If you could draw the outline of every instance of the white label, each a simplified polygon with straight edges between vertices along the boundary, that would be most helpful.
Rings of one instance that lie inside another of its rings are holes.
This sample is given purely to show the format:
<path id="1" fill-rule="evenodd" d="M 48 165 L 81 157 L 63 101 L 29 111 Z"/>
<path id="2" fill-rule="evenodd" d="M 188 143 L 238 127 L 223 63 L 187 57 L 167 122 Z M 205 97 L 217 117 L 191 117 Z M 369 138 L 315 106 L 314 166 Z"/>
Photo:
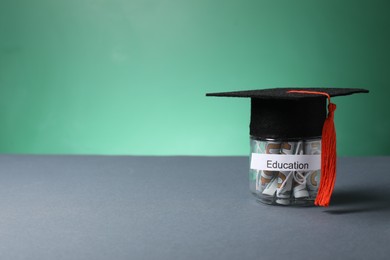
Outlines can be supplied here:
<path id="1" fill-rule="evenodd" d="M 264 154 L 252 153 L 251 158 L 251 163 L 250 168 L 257 170 L 280 171 L 289 171 L 293 170 L 298 171 L 313 171 L 321 169 L 321 155 L 294 155 L 272 154 Z"/>

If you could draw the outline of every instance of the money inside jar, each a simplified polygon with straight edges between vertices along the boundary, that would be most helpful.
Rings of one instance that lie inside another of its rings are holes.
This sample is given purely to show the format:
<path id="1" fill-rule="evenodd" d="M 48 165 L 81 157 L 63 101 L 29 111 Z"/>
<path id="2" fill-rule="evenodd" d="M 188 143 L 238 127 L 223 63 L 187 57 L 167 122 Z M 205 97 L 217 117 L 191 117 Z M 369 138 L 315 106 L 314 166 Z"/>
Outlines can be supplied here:
<path id="1" fill-rule="evenodd" d="M 302 165 L 309 167 L 307 163 L 297 163 L 302 155 L 314 155 L 320 157 L 321 153 L 321 139 L 316 139 L 296 141 L 258 140 L 251 136 L 250 141 L 251 154 L 250 161 L 251 168 L 249 173 L 250 185 L 250 190 L 260 202 L 269 204 L 288 205 L 312 205 L 316 197 L 320 178 L 320 165 L 317 165 L 318 169 L 304 170 Z M 277 167 L 286 169 L 273 171 L 268 169 L 261 169 L 261 167 L 255 167 L 252 161 L 261 157 L 265 161 L 264 166 L 274 166 L 278 162 L 274 162 L 269 155 L 279 155 L 279 164 Z M 283 155 L 296 155 L 296 159 L 292 162 L 284 162 Z"/>

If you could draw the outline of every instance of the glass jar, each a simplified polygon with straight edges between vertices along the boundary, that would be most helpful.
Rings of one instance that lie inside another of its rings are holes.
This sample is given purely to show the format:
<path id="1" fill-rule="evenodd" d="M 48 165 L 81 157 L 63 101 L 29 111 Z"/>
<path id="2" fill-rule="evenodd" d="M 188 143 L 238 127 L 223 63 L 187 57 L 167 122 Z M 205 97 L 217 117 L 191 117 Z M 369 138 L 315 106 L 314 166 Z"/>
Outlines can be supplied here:
<path id="1" fill-rule="evenodd" d="M 306 206 L 313 205 L 317 194 L 320 178 L 321 137 L 315 137 L 303 140 L 293 139 L 286 140 L 270 139 L 263 139 L 258 137 L 250 136 L 250 165 L 249 178 L 250 190 L 257 200 L 263 203 L 274 205 L 295 205 Z"/>

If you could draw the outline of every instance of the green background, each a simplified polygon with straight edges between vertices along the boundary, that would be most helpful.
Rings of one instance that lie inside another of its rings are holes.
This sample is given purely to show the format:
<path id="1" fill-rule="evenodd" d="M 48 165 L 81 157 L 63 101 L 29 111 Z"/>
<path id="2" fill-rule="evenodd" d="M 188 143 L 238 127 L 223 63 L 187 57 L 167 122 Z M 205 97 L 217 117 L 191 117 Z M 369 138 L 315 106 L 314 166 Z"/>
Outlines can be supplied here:
<path id="1" fill-rule="evenodd" d="M 205 98 L 204 93 L 211 92 L 277 87 L 356 87 L 370 89 L 370 94 L 335 98 L 339 155 L 390 155 L 390 104 L 388 82 L 390 71 L 389 1 L 285 1 L 141 0 L 137 1 L 111 0 L 0 0 L 0 153 L 9 153 L 176 155 L 247 155 L 249 151 L 249 99 Z"/>

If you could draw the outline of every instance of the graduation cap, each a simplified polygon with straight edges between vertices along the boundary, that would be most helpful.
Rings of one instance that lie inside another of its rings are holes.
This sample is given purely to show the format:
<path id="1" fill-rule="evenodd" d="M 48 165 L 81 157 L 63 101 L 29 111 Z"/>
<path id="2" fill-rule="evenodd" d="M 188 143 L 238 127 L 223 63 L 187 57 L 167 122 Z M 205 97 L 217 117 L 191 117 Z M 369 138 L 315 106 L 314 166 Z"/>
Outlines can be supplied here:
<path id="1" fill-rule="evenodd" d="M 214 93 L 207 93 L 206 96 L 251 98 L 251 109 L 250 132 L 251 136 L 273 139 L 302 139 L 322 136 L 321 167 L 321 179 L 317 197 L 316 196 L 315 205 L 322 206 L 328 206 L 334 186 L 336 174 L 336 134 L 334 124 L 334 112 L 336 108 L 335 104 L 331 102 L 331 97 L 344 96 L 359 93 L 368 93 L 369 91 L 365 89 L 349 88 L 276 88 L 272 89 L 252 90 L 245 91 Z"/>

